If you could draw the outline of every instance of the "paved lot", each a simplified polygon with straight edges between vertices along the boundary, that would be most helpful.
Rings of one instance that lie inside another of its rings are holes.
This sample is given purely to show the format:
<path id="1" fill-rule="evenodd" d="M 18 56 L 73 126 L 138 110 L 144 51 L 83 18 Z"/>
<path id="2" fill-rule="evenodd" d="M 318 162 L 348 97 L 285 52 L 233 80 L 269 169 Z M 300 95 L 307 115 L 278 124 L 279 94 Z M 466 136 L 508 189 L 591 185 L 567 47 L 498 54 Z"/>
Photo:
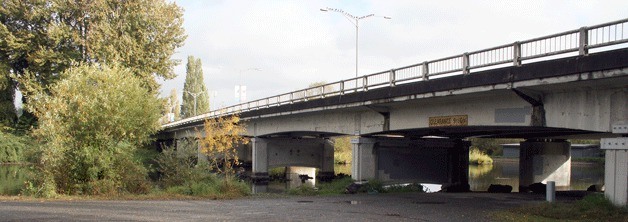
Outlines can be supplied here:
<path id="1" fill-rule="evenodd" d="M 413 193 L 411 194 L 382 194 L 370 195 L 366 194 L 317 197 L 255 197 L 233 200 L 179 201 L 48 201 L 44 202 L 22 201 L 0 201 L 0 220 L 5 221 L 426 221 L 486 221 L 490 219 L 486 217 L 489 212 L 513 207 L 523 204 L 543 202 L 542 196 L 526 194 L 450 193 Z"/>

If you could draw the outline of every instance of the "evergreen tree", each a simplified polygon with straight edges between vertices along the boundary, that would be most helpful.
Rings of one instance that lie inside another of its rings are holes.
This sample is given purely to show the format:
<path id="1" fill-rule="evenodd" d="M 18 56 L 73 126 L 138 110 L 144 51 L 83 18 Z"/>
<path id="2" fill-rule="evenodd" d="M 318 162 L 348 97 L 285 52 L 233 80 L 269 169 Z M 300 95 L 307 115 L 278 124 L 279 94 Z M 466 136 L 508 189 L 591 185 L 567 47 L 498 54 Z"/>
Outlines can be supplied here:
<path id="1" fill-rule="evenodd" d="M 13 104 L 15 94 L 14 81 L 6 75 L 0 75 L 0 126 L 4 125 L 5 126 L 13 126 L 16 118 L 17 118 L 14 103 Z M 1 64 L 0 69 L 4 69 Z"/>
<path id="2" fill-rule="evenodd" d="M 181 109 L 181 104 L 178 98 L 177 90 L 172 88 L 169 99 L 170 103 L 170 108 L 171 110 L 174 115 L 175 120 L 179 120 L 180 119 Z"/>
<path id="3" fill-rule="evenodd" d="M 182 103 L 181 110 L 181 117 L 186 118 L 205 113 L 209 111 L 209 96 L 206 88 L 204 82 L 202 69 L 201 60 L 189 55 L 186 68 L 186 79 L 185 79 Z M 195 102 L 196 104 L 196 112 L 195 109 Z"/>

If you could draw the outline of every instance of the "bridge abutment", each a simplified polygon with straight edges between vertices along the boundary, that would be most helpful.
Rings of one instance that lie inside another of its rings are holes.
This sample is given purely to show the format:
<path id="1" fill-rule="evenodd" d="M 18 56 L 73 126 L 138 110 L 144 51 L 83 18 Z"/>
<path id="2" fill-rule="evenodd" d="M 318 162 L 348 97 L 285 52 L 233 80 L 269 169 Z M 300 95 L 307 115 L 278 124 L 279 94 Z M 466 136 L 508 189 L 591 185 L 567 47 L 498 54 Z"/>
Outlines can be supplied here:
<path id="1" fill-rule="evenodd" d="M 548 181 L 555 181 L 556 186 L 570 186 L 571 168 L 571 164 L 570 143 L 564 140 L 527 140 L 520 143 L 519 180 L 520 190 L 527 190 L 526 188 L 531 184 L 540 182 L 545 183 Z"/>
<path id="2" fill-rule="evenodd" d="M 353 147 L 352 178 L 358 181 L 362 180 L 377 179 L 382 181 L 431 183 L 442 184 L 448 187 L 456 187 L 456 190 L 468 190 L 468 153 L 470 142 L 457 139 L 418 139 L 396 138 L 369 138 L 359 137 L 352 140 Z"/>

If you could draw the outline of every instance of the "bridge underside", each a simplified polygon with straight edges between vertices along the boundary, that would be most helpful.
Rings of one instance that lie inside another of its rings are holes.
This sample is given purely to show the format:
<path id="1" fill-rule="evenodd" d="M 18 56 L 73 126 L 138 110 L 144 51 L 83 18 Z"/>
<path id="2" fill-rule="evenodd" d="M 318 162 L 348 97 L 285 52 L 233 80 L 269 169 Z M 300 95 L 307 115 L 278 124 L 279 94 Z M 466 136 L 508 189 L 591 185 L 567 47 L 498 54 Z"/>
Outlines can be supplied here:
<path id="1" fill-rule="evenodd" d="M 365 135 L 363 136 L 382 137 L 402 137 L 416 139 L 430 136 L 452 138 L 467 138 L 471 137 L 488 138 L 521 138 L 525 139 L 542 138 L 562 138 L 566 139 L 574 137 L 575 138 L 601 138 L 608 135 L 608 133 L 573 129 L 545 127 L 521 126 L 464 126 L 462 127 L 436 127 L 416 129 L 395 130 L 382 133 L 374 133 Z"/>

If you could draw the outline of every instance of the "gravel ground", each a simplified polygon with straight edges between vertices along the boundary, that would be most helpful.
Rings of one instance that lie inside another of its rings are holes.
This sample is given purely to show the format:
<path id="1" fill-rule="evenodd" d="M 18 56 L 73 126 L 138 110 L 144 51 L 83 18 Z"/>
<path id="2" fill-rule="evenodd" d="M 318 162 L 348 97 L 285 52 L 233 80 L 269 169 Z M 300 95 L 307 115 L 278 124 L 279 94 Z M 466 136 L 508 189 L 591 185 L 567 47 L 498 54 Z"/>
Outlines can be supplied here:
<path id="1" fill-rule="evenodd" d="M 328 196 L 289 196 L 285 197 L 259 196 L 234 200 L 217 200 L 183 201 L 175 200 L 153 201 L 45 201 L 41 202 L 29 201 L 0 201 L 0 220 L 5 221 L 237 221 L 380 221 L 488 221 L 490 212 L 514 207 L 525 204 L 542 202 L 544 197 L 537 195 L 513 193 L 509 194 L 467 193 L 404 193 L 400 194 L 367 194 Z"/>

